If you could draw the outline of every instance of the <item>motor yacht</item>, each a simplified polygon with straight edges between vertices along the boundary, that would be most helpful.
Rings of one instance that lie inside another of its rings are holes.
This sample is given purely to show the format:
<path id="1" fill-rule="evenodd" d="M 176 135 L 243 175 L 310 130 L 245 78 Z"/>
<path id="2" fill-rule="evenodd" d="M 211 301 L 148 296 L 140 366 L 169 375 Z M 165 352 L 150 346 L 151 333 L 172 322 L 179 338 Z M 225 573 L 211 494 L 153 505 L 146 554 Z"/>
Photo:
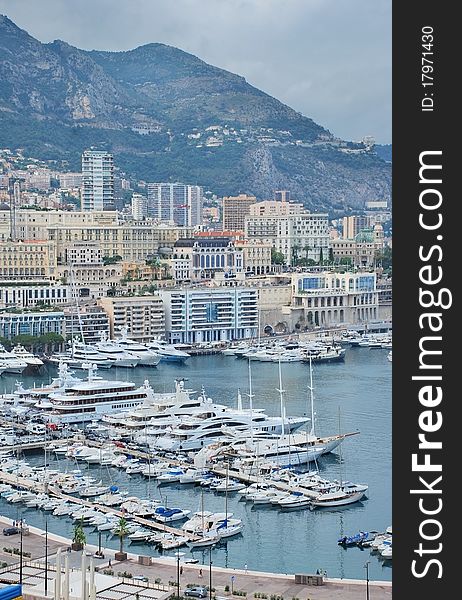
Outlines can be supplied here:
<path id="1" fill-rule="evenodd" d="M 160 356 L 160 360 L 163 362 L 167 362 L 184 363 L 190 356 L 188 353 L 182 350 L 178 349 L 173 345 L 169 344 L 164 341 L 159 340 L 155 340 L 148 343 L 148 348 L 153 351 Z"/>
<path id="2" fill-rule="evenodd" d="M 44 365 L 44 362 L 39 358 L 27 350 L 21 345 L 17 345 L 13 348 L 12 353 L 20 360 L 26 362 L 28 369 L 38 369 Z"/>

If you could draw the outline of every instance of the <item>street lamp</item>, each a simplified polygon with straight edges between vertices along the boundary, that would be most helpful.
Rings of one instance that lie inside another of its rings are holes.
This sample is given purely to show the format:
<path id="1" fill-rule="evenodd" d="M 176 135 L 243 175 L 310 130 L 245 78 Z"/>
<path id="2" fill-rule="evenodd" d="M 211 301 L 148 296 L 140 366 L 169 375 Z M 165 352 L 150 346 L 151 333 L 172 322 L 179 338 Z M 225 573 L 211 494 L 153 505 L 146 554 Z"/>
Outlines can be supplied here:
<path id="1" fill-rule="evenodd" d="M 364 567 L 366 570 L 366 599 L 369 600 L 369 567 L 370 561 L 366 561 Z"/>
<path id="2" fill-rule="evenodd" d="M 45 574 L 44 589 L 45 597 L 47 596 L 48 588 L 48 522 L 46 519 L 45 524 Z"/>
<path id="3" fill-rule="evenodd" d="M 211 545 L 209 548 L 209 599 L 212 600 L 212 551 L 215 547 L 215 545 Z"/>
<path id="4" fill-rule="evenodd" d="M 177 598 L 181 597 L 180 596 L 180 557 L 185 555 L 185 553 L 178 550 L 177 550 L 175 554 L 177 559 Z"/>
<path id="5" fill-rule="evenodd" d="M 21 518 L 20 527 L 20 559 L 19 580 L 19 584 L 22 585 L 23 579 L 23 522 Z"/>

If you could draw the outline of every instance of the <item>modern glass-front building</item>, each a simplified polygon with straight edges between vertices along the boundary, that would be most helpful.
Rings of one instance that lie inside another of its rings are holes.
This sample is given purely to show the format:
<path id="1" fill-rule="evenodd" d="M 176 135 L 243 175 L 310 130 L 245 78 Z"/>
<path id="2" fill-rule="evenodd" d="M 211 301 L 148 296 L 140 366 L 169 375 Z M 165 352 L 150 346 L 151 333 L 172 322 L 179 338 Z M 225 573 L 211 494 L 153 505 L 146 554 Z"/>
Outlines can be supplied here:
<path id="1" fill-rule="evenodd" d="M 205 288 L 162 291 L 166 317 L 166 332 L 170 343 L 186 343 L 217 342 L 246 339 L 256 337 L 258 330 L 258 290 L 251 288 Z"/>
<path id="2" fill-rule="evenodd" d="M 378 318 L 378 292 L 376 286 L 376 274 L 367 272 L 323 272 L 321 273 L 305 273 L 292 275 L 292 312 L 300 311 L 300 315 L 307 324 L 318 326 L 334 324 L 367 322 Z"/>
<path id="3" fill-rule="evenodd" d="M 44 311 L 33 313 L 0 313 L 0 336 L 9 339 L 19 335 L 30 335 L 36 337 L 49 333 L 55 333 L 63 335 L 64 331 L 64 312 L 50 312 Z"/>

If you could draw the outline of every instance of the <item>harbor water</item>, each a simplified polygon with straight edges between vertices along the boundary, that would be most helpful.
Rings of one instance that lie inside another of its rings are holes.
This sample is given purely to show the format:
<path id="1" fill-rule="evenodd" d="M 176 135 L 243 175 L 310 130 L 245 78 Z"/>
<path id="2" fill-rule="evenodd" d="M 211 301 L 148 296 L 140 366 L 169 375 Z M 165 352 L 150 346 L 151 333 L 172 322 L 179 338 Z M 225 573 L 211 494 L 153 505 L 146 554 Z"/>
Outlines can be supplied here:
<path id="1" fill-rule="evenodd" d="M 369 560 L 369 579 L 390 580 L 392 576 L 391 562 L 356 547 L 345 549 L 336 543 L 340 537 L 363 531 L 384 531 L 392 523 L 391 504 L 392 491 L 391 452 L 391 364 L 387 359 L 387 351 L 364 348 L 348 348 L 344 362 L 313 365 L 313 373 L 316 434 L 323 435 L 360 431 L 358 435 L 350 437 L 333 453 L 320 459 L 319 468 L 323 477 L 369 484 L 368 499 L 349 506 L 328 509 L 281 511 L 274 507 L 255 507 L 238 499 L 235 494 L 228 494 L 228 511 L 244 521 L 243 533 L 213 549 L 213 564 L 241 569 L 246 565 L 249 569 L 281 573 L 314 573 L 318 569 L 325 570 L 330 577 L 365 579 L 365 563 Z M 190 358 L 185 364 L 161 363 L 156 368 L 115 369 L 103 370 L 98 374 L 107 379 L 129 380 L 141 385 L 147 378 L 156 392 L 173 391 L 175 378 L 186 378 L 186 387 L 201 392 L 202 385 L 212 400 L 236 407 L 238 388 L 241 392 L 244 406 L 248 406 L 248 362 L 231 356 L 213 355 Z M 196 511 L 201 509 L 202 488 L 189 485 L 171 484 L 159 485 L 141 475 L 128 475 L 118 468 L 78 463 L 50 457 L 50 468 L 87 470 L 89 474 L 134 495 L 159 499 L 169 506 Z M 291 416 L 311 415 L 309 384 L 309 366 L 305 363 L 287 363 L 282 365 L 283 387 L 286 391 L 286 413 Z M 279 415 L 278 363 L 252 362 L 253 407 L 264 408 L 269 415 Z M 58 517 L 16 504 L 10 504 L 0 497 L 0 513 L 15 519 L 22 516 L 27 523 L 44 528 L 47 519 L 50 532 L 72 537 L 73 521 L 68 517 Z M 3 375 L 0 379 L 1 393 L 13 391 L 18 377 L 28 387 L 48 382 L 57 371 L 51 367 L 37 375 Z M 225 512 L 225 496 L 205 489 L 203 493 L 204 510 Z M 127 551 L 155 556 L 160 554 L 153 546 L 126 541 Z M 192 550 L 185 546 L 185 558 L 193 557 L 208 564 L 209 548 Z M 118 548 L 118 539 L 102 532 L 102 547 Z M 28 462 L 37 465 L 44 465 L 44 452 L 27 453 Z M 86 526 L 87 541 L 98 545 L 98 533 Z"/>

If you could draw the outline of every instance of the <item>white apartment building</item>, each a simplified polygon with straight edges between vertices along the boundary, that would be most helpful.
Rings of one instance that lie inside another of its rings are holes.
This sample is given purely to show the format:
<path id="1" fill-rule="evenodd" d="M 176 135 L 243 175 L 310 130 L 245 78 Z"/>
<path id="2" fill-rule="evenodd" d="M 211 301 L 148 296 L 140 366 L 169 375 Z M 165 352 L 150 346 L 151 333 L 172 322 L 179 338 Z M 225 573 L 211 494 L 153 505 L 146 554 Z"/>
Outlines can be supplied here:
<path id="1" fill-rule="evenodd" d="M 307 212 L 303 204 L 299 203 L 275 200 L 265 200 L 251 205 L 249 209 L 251 216 L 283 216 L 299 214 L 303 214 Z"/>
<path id="2" fill-rule="evenodd" d="M 70 172 L 65 173 L 59 173 L 59 185 L 60 189 L 81 188 L 83 179 L 82 173 Z"/>
<path id="3" fill-rule="evenodd" d="M 246 237 L 250 240 L 258 239 L 269 244 L 277 251 L 283 253 L 287 266 L 293 266 L 296 261 L 301 258 L 311 259 L 317 262 L 322 258 L 328 259 L 330 241 L 328 215 L 319 213 L 304 213 L 306 214 L 282 215 L 271 215 L 247 216 L 245 220 L 245 227 Z"/>
<path id="4" fill-rule="evenodd" d="M 113 338 L 119 336 L 122 328 L 127 328 L 129 337 L 139 342 L 147 342 L 161 338 L 165 335 L 165 320 L 163 300 L 159 295 L 152 295 L 150 296 L 112 297 L 99 298 L 98 305 L 105 310 L 109 317 L 111 337 Z"/>
<path id="5" fill-rule="evenodd" d="M 148 213 L 148 202 L 146 197 L 137 193 L 133 193 L 131 201 L 131 208 L 132 216 L 134 220 L 141 220 L 147 217 Z"/>
<path id="6" fill-rule="evenodd" d="M 112 154 L 104 151 L 100 151 L 86 150 L 82 155 L 82 210 L 87 211 L 99 211 L 103 210 L 105 206 L 112 204 L 114 200 L 114 164 Z"/>
<path id="7" fill-rule="evenodd" d="M 202 224 L 202 214 L 203 192 L 202 187 L 195 185 L 190 185 L 179 183 L 147 183 L 147 214 L 151 217 L 163 222 L 168 222 L 173 223 L 179 226 L 196 226 Z"/>
<path id="8" fill-rule="evenodd" d="M 198 288 L 167 290 L 161 292 L 165 307 L 166 323 L 166 332 L 170 343 L 193 343 L 227 341 L 245 339 L 256 336 L 258 325 L 258 291 L 252 288 L 234 287 L 216 287 L 214 288 Z"/>
<path id="9" fill-rule="evenodd" d="M 378 313 L 378 294 L 376 280 L 376 274 L 372 272 L 321 272 L 317 273 L 292 274 L 292 284 L 291 322 L 292 328 L 297 321 L 305 326 L 320 326 L 347 323 L 353 324 L 366 322 L 377 319 Z"/>

